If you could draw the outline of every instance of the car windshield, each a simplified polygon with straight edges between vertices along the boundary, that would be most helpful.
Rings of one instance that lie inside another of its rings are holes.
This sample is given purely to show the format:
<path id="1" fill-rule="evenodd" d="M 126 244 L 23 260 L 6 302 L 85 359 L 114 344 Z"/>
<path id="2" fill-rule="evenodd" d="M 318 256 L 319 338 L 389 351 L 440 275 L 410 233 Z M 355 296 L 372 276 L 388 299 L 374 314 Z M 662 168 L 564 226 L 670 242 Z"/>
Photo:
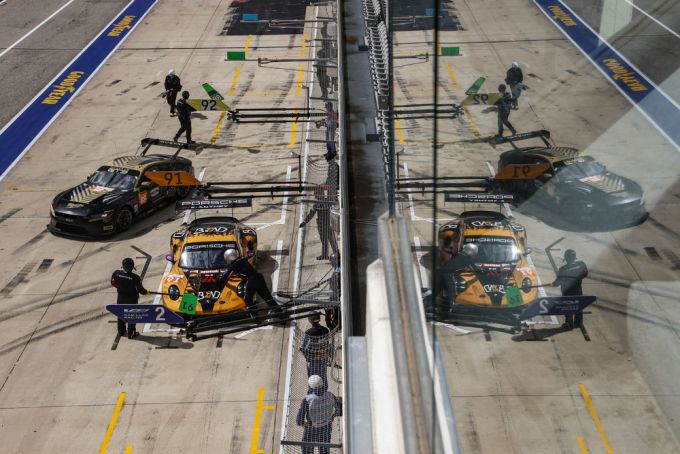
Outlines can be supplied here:
<path id="1" fill-rule="evenodd" d="M 513 239 L 508 237 L 488 236 L 473 236 L 465 238 L 465 243 L 472 243 L 478 245 L 478 253 L 474 260 L 476 263 L 505 263 L 518 261 L 520 257 L 520 252 Z"/>
<path id="2" fill-rule="evenodd" d="M 138 176 L 138 172 L 125 169 L 118 169 L 107 167 L 103 167 L 90 176 L 87 183 L 93 185 L 115 189 L 130 190 L 134 188 Z"/>
<path id="3" fill-rule="evenodd" d="M 226 267 L 223 257 L 224 250 L 231 248 L 236 249 L 236 243 L 200 243 L 186 244 L 180 256 L 179 266 L 184 269 L 202 270 L 213 269 L 221 269 Z"/>
<path id="4" fill-rule="evenodd" d="M 588 177 L 602 175 L 607 171 L 604 166 L 590 157 L 578 157 L 570 165 L 562 165 L 561 170 L 557 165 L 559 173 L 562 178 L 575 179 L 580 179 Z"/>

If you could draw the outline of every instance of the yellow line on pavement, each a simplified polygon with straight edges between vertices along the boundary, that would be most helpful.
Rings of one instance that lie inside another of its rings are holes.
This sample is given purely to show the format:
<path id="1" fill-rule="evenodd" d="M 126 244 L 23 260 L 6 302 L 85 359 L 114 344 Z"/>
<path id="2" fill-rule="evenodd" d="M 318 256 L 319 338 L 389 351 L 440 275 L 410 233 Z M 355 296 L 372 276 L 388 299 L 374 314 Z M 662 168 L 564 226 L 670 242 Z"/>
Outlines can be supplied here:
<path id="1" fill-rule="evenodd" d="M 296 118 L 292 125 L 291 137 L 289 145 L 289 148 L 293 148 L 295 147 L 295 143 L 297 126 L 297 118 Z M 298 108 L 294 109 L 294 113 L 297 114 L 298 112 Z"/>
<path id="2" fill-rule="evenodd" d="M 116 424 L 123 405 L 125 400 L 126 394 L 124 391 L 119 396 L 115 409 L 110 421 L 103 441 L 99 450 L 99 454 L 105 454 Z"/>
<path id="3" fill-rule="evenodd" d="M 217 125 L 211 140 L 211 144 L 215 144 L 216 141 L 224 119 L 226 112 L 222 112 L 221 114 Z"/>
<path id="4" fill-rule="evenodd" d="M 466 117 L 471 128 L 473 134 L 476 139 L 480 139 L 482 137 L 481 136 L 477 127 L 472 118 L 467 106 L 463 107 Z"/>
<path id="5" fill-rule="evenodd" d="M 404 144 L 404 140 L 400 122 L 399 118 L 395 118 L 395 127 L 399 144 L 403 145 Z"/>
<path id="6" fill-rule="evenodd" d="M 134 447 L 130 445 L 128 446 L 127 447 L 125 451 L 124 454 L 132 454 L 133 448 Z"/>
<path id="7" fill-rule="evenodd" d="M 303 65 L 301 64 L 300 63 L 298 71 L 297 84 L 297 88 L 296 95 L 300 97 L 302 84 L 303 75 L 302 70 L 303 72 Z"/>
<path id="8" fill-rule="evenodd" d="M 306 41 L 307 37 L 306 33 L 303 33 L 301 51 L 301 57 L 303 57 L 305 56 L 306 46 L 307 45 Z"/>
<path id="9" fill-rule="evenodd" d="M 582 437 L 578 435 L 577 440 L 577 441 L 581 454 L 589 454 L 588 450 Z"/>
<path id="10" fill-rule="evenodd" d="M 611 446 L 600 419 L 589 394 L 587 390 L 583 384 L 579 384 L 579 388 L 583 398 L 589 411 L 603 443 L 607 454 L 613 454 L 614 452 Z"/>
<path id="11" fill-rule="evenodd" d="M 456 90 L 460 90 L 460 86 L 453 72 L 451 67 L 448 62 L 444 62 L 447 69 L 448 74 L 452 81 Z"/>
<path id="12" fill-rule="evenodd" d="M 262 413 L 263 410 L 275 410 L 276 406 L 263 406 L 264 396 L 264 388 L 260 387 L 258 390 L 258 396 L 257 400 L 255 417 L 251 442 L 250 454 L 257 454 L 264 453 L 264 449 L 259 449 L 258 447 Z"/>
<path id="13" fill-rule="evenodd" d="M 249 34 L 245 45 L 244 48 L 244 53 L 247 53 L 249 46 L 252 40 L 253 36 L 252 34 Z"/>
<path id="14" fill-rule="evenodd" d="M 228 93 L 229 96 L 232 96 L 241 70 L 241 66 L 238 66 L 235 73 L 230 89 Z"/>

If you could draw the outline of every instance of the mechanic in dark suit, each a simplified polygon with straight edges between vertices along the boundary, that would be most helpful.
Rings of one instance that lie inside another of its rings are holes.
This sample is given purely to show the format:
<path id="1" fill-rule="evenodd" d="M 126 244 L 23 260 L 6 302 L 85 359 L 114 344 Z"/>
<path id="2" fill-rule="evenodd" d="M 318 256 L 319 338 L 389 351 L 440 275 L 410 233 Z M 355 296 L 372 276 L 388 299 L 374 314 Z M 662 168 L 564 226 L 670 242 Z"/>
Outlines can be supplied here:
<path id="1" fill-rule="evenodd" d="M 256 270 L 248 261 L 247 257 L 241 257 L 236 249 L 227 249 L 224 253 L 224 261 L 227 267 L 223 274 L 219 277 L 217 282 L 218 288 L 224 288 L 228 280 L 231 273 L 243 276 L 247 279 L 246 283 L 244 299 L 246 305 L 251 315 L 255 318 L 258 314 L 254 298 L 256 293 L 276 312 L 280 312 L 280 308 L 271 293 L 264 279 L 263 275 Z"/>
<path id="2" fill-rule="evenodd" d="M 166 91 L 165 96 L 167 101 L 170 106 L 170 116 L 175 116 L 175 106 L 177 95 L 182 87 L 180 79 L 176 74 L 174 69 L 170 69 L 165 79 L 164 86 Z"/>
<path id="3" fill-rule="evenodd" d="M 317 256 L 317 260 L 328 260 L 330 257 L 328 249 L 329 243 L 333 254 L 338 254 L 338 247 L 336 238 L 331 226 L 331 211 L 332 201 L 336 199 L 335 194 L 338 188 L 330 188 L 326 187 L 330 195 L 324 195 L 324 186 L 318 186 L 315 190 L 315 197 L 319 202 L 314 204 L 302 222 L 299 227 L 302 228 L 317 215 L 317 229 L 320 237 L 321 245 L 321 255 Z"/>
<path id="4" fill-rule="evenodd" d="M 191 112 L 196 111 L 193 107 L 187 103 L 190 95 L 188 91 L 182 91 L 182 98 L 176 104 L 178 117 L 180 124 L 180 128 L 173 139 L 176 143 L 179 139 L 180 135 L 186 131 L 187 144 L 193 144 L 195 143 L 191 138 L 192 129 L 191 124 Z"/>
<path id="5" fill-rule="evenodd" d="M 139 295 L 146 295 L 150 292 L 143 287 L 140 276 L 133 272 L 135 268 L 133 259 L 128 257 L 122 261 L 122 270 L 117 270 L 113 272 L 111 279 L 111 285 L 117 289 L 117 304 L 138 304 L 138 299 Z M 136 329 L 136 324 L 128 324 L 127 330 L 127 334 L 130 339 L 139 335 Z M 122 320 L 118 319 L 118 335 L 123 336 L 126 334 L 126 329 L 125 324 Z"/>
<path id="6" fill-rule="evenodd" d="M 513 62 L 511 68 L 507 70 L 506 74 L 505 83 L 509 85 L 511 91 L 512 97 L 512 105 L 513 109 L 517 109 L 518 105 L 518 100 L 524 87 L 522 83 L 523 81 L 523 74 L 521 68 L 517 62 Z"/>
<path id="7" fill-rule="evenodd" d="M 582 281 L 588 274 L 588 270 L 584 262 L 576 259 L 576 254 L 574 250 L 570 249 L 565 251 L 564 258 L 566 264 L 559 268 L 556 278 L 552 285 L 560 287 L 563 296 L 578 296 L 583 295 L 582 288 Z M 565 322 L 564 327 L 569 330 L 582 325 L 583 315 L 580 311 L 575 318 L 571 315 L 565 315 Z"/>
<path id="8" fill-rule="evenodd" d="M 311 327 L 306 330 L 300 350 L 306 358 L 307 364 L 307 373 L 309 378 L 313 375 L 318 375 L 323 378 L 325 384 L 327 381 L 327 372 L 328 362 L 331 353 L 330 342 L 330 332 L 328 328 L 321 325 L 321 317 L 319 313 L 315 313 L 309 316 L 309 320 Z"/>
<path id="9" fill-rule="evenodd" d="M 439 275 L 448 303 L 453 306 L 457 293 L 454 277 L 455 273 L 468 268 L 474 264 L 474 260 L 478 253 L 478 246 L 473 243 L 467 243 L 463 245 L 460 252 L 456 254 L 452 246 L 450 237 L 448 237 L 440 251 L 442 256 L 442 263 L 439 269 Z"/>
<path id="10" fill-rule="evenodd" d="M 513 135 L 516 135 L 516 130 L 509 121 L 509 117 L 513 102 L 513 98 L 506 90 L 506 86 L 502 84 L 497 87 L 501 96 L 495 104 L 497 106 L 498 114 L 498 131 L 497 138 L 503 137 L 504 125 L 508 127 Z"/>

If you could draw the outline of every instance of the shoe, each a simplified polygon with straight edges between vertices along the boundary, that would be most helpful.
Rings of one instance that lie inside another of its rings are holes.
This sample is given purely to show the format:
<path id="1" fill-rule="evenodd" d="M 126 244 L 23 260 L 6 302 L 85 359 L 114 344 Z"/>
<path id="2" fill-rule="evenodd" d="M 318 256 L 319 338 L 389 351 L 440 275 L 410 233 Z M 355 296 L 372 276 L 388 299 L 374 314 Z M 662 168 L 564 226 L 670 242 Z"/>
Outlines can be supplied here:
<path id="1" fill-rule="evenodd" d="M 316 257 L 316 260 L 329 260 L 330 258 L 329 256 L 325 255 L 321 255 Z"/>
<path id="2" fill-rule="evenodd" d="M 118 336 L 123 337 L 127 335 L 127 332 L 125 331 L 121 333 L 119 331 Z"/>
<path id="3" fill-rule="evenodd" d="M 128 333 L 128 339 L 132 339 L 138 336 L 139 336 L 140 333 L 138 331 L 135 331 Z"/>
<path id="4" fill-rule="evenodd" d="M 173 142 L 178 142 L 179 138 L 179 136 L 176 136 L 173 138 Z"/>
<path id="5" fill-rule="evenodd" d="M 196 144 L 196 142 L 192 140 L 188 140 L 187 143 L 187 145 L 191 145 Z"/>
<path id="6" fill-rule="evenodd" d="M 512 136 L 514 136 L 518 133 L 517 132 L 516 130 L 512 130 L 511 132 Z"/>
<path id="7" fill-rule="evenodd" d="M 176 115 L 176 113 L 172 112 L 171 114 L 170 112 L 170 117 L 175 117 Z"/>

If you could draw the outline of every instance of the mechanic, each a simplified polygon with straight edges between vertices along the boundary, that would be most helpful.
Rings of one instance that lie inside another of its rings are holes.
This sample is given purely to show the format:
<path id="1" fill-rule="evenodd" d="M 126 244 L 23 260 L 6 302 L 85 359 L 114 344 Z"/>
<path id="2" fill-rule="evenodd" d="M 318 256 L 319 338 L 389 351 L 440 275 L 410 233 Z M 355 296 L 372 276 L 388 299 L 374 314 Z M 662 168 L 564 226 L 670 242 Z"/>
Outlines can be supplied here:
<path id="1" fill-rule="evenodd" d="M 498 88 L 498 89 L 501 96 L 495 104 L 497 106 L 498 114 L 498 133 L 496 137 L 501 138 L 503 135 L 504 125 L 508 127 L 513 135 L 516 135 L 516 130 L 509 121 L 509 117 L 513 102 L 513 98 L 506 90 L 506 86 L 502 83 Z"/>
<path id="2" fill-rule="evenodd" d="M 439 270 L 439 274 L 445 294 L 448 300 L 449 308 L 453 306 L 457 293 L 454 277 L 455 273 L 470 267 L 474 264 L 474 260 L 478 253 L 478 246 L 473 243 L 468 243 L 464 244 L 459 253 L 454 255 L 452 249 L 446 246 L 446 239 L 445 244 L 442 248 L 443 262 Z"/>
<path id="3" fill-rule="evenodd" d="M 326 385 L 323 379 L 317 375 L 312 375 L 308 380 L 308 385 L 311 390 L 301 403 L 296 419 L 297 425 L 304 426 L 304 429 L 302 441 L 310 444 L 302 447 L 302 454 L 313 454 L 317 446 L 319 454 L 328 454 L 330 451 L 328 447 L 318 446 L 317 444 L 326 444 L 330 443 L 332 431 L 332 425 L 334 417 L 338 416 L 342 416 L 342 400 L 329 391 L 324 391 Z"/>
<path id="4" fill-rule="evenodd" d="M 563 296 L 578 296 L 583 295 L 582 288 L 582 281 L 588 274 L 588 269 L 584 262 L 577 260 L 575 251 L 571 249 L 566 249 L 564 256 L 564 260 L 566 264 L 559 268 L 555 281 L 550 285 L 560 287 Z M 575 327 L 581 327 L 583 322 L 583 315 L 580 311 L 575 317 L 571 314 L 565 315 L 565 319 L 564 328 L 571 330 Z"/>
<path id="5" fill-rule="evenodd" d="M 165 79 L 164 85 L 166 90 L 164 95 L 167 101 L 170 106 L 170 115 L 171 117 L 175 116 L 175 112 L 176 106 L 175 106 L 177 95 L 182 87 L 179 76 L 177 76 L 174 69 L 170 69 Z"/>
<path id="6" fill-rule="evenodd" d="M 191 138 L 192 129 L 191 124 L 191 113 L 196 110 L 186 102 L 190 95 L 188 91 L 182 91 L 182 98 L 176 104 L 178 117 L 180 124 L 180 128 L 173 139 L 176 143 L 179 139 L 180 135 L 186 131 L 187 145 L 196 144 Z"/>
<path id="7" fill-rule="evenodd" d="M 517 110 L 518 106 L 518 100 L 524 88 L 523 81 L 523 74 L 521 68 L 517 62 L 513 62 L 511 68 L 507 70 L 506 74 L 505 83 L 509 85 L 511 91 L 512 97 L 512 108 Z"/>
<path id="8" fill-rule="evenodd" d="M 256 293 L 266 302 L 273 312 L 277 313 L 281 313 L 281 309 L 271 294 L 262 274 L 257 271 L 248 261 L 247 257 L 241 257 L 236 249 L 226 249 L 224 253 L 224 261 L 227 266 L 223 274 L 219 277 L 217 282 L 218 288 L 224 288 L 232 272 L 239 275 L 246 277 L 244 301 L 252 317 L 257 317 L 258 313 L 254 297 Z M 286 318 L 280 315 L 281 319 Z"/>
<path id="9" fill-rule="evenodd" d="M 329 242 L 333 253 L 338 255 L 338 248 L 337 241 L 331 227 L 331 205 L 329 198 L 334 198 L 333 196 L 329 197 L 324 195 L 324 187 L 320 185 L 315 188 L 315 196 L 318 203 L 314 203 L 311 209 L 299 226 L 301 228 L 305 227 L 308 222 L 318 214 L 317 219 L 317 228 L 320 238 L 322 251 L 320 256 L 317 256 L 317 260 L 329 260 L 328 248 Z M 336 192 L 337 188 L 328 190 L 330 192 Z"/>
<path id="10" fill-rule="evenodd" d="M 327 380 L 327 369 L 331 351 L 330 344 L 330 332 L 328 328 L 321 325 L 321 317 L 319 313 L 313 313 L 308 319 L 312 326 L 305 331 L 304 337 L 300 351 L 304 355 L 307 362 L 307 373 L 308 377 L 315 375 L 320 376 L 326 384 Z"/>
<path id="11" fill-rule="evenodd" d="M 325 152 L 324 157 L 328 165 L 327 173 L 326 184 L 331 191 L 337 191 L 339 188 L 339 165 L 335 160 L 336 152 L 333 150 Z"/>
<path id="12" fill-rule="evenodd" d="M 117 304 L 138 304 L 139 295 L 146 295 L 150 292 L 143 287 L 140 276 L 132 271 L 136 269 L 133 259 L 128 257 L 122 260 L 122 270 L 117 270 L 113 272 L 111 279 L 111 285 L 117 289 Z M 136 324 L 128 324 L 127 331 L 128 338 L 131 339 L 139 335 L 136 329 Z M 127 333 L 125 324 L 122 320 L 118 319 L 117 327 L 119 336 L 123 336 Z"/>

